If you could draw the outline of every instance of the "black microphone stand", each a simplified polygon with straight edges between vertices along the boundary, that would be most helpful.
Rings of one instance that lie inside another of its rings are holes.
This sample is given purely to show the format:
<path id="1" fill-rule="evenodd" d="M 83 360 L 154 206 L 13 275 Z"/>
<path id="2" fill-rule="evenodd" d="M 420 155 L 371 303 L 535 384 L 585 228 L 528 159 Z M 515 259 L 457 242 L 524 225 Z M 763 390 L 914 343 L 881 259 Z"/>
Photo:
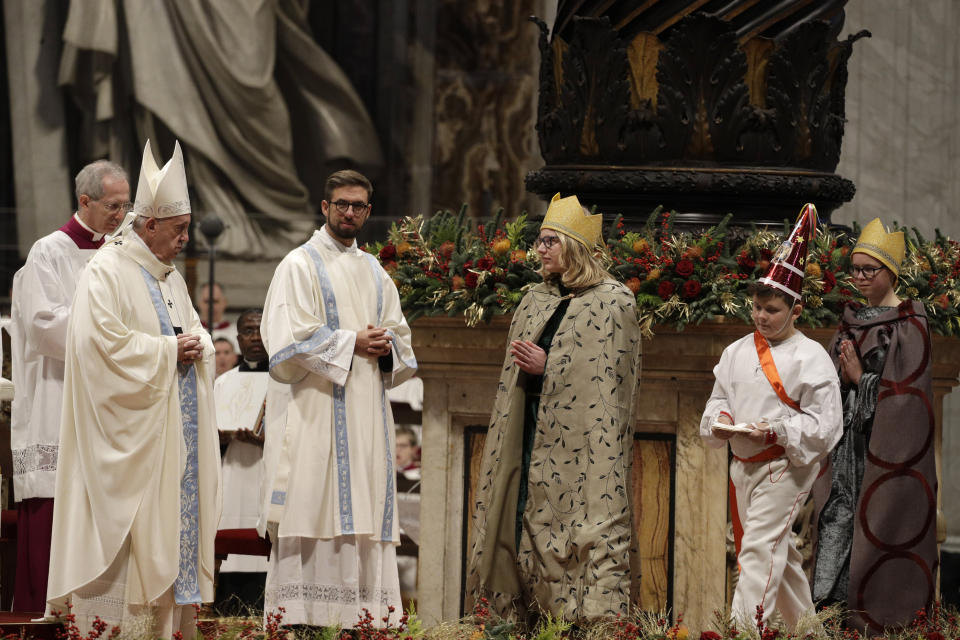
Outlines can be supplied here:
<path id="1" fill-rule="evenodd" d="M 212 334 L 214 328 L 213 313 L 212 288 L 214 283 L 215 261 L 215 247 L 217 238 L 221 235 L 225 227 L 221 219 L 214 214 L 207 214 L 200 223 L 200 231 L 208 241 L 209 261 L 209 273 L 207 298 L 208 310 L 208 331 Z"/>

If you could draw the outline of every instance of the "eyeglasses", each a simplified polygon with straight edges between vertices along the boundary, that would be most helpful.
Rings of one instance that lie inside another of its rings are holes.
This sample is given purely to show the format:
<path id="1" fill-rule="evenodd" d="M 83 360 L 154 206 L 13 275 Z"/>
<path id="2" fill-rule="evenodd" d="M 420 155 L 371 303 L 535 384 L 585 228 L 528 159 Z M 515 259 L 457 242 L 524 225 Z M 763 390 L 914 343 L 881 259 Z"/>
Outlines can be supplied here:
<path id="1" fill-rule="evenodd" d="M 101 207 L 111 214 L 119 212 L 128 213 L 134 210 L 134 203 L 130 202 L 125 202 L 121 203 L 115 202 L 109 202 L 105 203 L 101 203 Z M 101 202 L 98 199 L 97 202 Z"/>
<path id="2" fill-rule="evenodd" d="M 358 214 L 363 214 L 369 209 L 370 205 L 369 203 L 359 202 L 352 202 L 341 200 L 339 200 L 331 203 L 339 213 L 344 214 L 352 207 L 354 212 Z"/>
<path id="3" fill-rule="evenodd" d="M 535 241 L 535 248 L 539 248 L 540 246 L 544 246 L 548 250 L 552 249 L 552 247 L 556 245 L 560 242 L 560 238 L 557 236 L 544 236 L 538 237 Z"/>
<path id="4" fill-rule="evenodd" d="M 850 275 L 853 277 L 861 276 L 865 279 L 870 280 L 874 279 L 879 272 L 883 270 L 883 267 L 866 266 L 862 267 L 856 265 L 852 265 L 849 270 Z"/>
<path id="5" fill-rule="evenodd" d="M 250 328 L 238 329 L 238 335 L 246 337 L 252 337 L 255 335 L 260 335 L 260 331 L 259 327 L 254 327 Z"/>

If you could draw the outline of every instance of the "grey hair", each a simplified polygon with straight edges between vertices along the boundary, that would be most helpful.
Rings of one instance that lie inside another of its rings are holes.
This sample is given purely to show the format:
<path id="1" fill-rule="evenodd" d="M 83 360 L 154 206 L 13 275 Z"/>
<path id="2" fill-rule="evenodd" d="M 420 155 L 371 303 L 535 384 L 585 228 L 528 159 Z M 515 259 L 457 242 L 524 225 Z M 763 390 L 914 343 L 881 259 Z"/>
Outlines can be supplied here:
<path id="1" fill-rule="evenodd" d="M 119 164 L 106 160 L 98 160 L 84 166 L 75 178 L 75 194 L 78 202 L 81 195 L 87 195 L 93 200 L 98 200 L 103 197 L 103 180 L 107 175 L 129 182 L 127 173 Z"/>
<path id="2" fill-rule="evenodd" d="M 147 216 L 137 215 L 133 220 L 131 224 L 133 230 L 138 232 L 144 229 L 145 225 L 149 218 Z"/>

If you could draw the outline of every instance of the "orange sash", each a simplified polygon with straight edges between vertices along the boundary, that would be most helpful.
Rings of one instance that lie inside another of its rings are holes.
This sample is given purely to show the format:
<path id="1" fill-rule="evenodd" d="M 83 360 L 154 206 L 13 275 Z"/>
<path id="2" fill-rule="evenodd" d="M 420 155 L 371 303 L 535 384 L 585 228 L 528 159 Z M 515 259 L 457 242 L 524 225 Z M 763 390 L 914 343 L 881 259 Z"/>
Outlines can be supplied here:
<path id="1" fill-rule="evenodd" d="M 754 340 L 758 357 L 763 371 L 769 382 L 780 399 L 786 404 L 797 411 L 801 410 L 800 406 L 798 402 L 789 397 L 781 380 L 771 353 L 769 344 L 765 338 L 757 331 L 754 332 Z"/>
<path id="2" fill-rule="evenodd" d="M 795 410 L 800 411 L 800 404 L 788 396 L 778 372 L 767 341 L 759 332 L 755 330 L 754 337 L 755 345 L 760 363 L 766 377 L 780 399 L 786 404 Z M 736 499 L 736 491 L 731 479 L 730 484 L 730 506 L 737 557 L 739 555 L 743 533 L 743 528 Z M 737 460 L 750 463 L 771 461 L 780 457 L 785 453 L 785 449 L 779 445 L 774 445 L 755 455 L 748 458 L 740 458 L 734 455 Z"/>

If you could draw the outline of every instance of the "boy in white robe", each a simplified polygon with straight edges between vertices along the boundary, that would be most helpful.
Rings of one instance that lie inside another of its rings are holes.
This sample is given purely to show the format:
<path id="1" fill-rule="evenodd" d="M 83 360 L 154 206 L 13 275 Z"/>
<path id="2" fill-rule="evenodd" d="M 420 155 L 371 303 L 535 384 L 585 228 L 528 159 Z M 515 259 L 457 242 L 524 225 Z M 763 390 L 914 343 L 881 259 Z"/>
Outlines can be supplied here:
<path id="1" fill-rule="evenodd" d="M 45 607 L 54 492 L 58 456 L 67 324 L 77 282 L 88 261 L 104 242 L 104 236 L 117 228 L 131 204 L 127 174 L 119 165 L 100 159 L 84 167 L 76 176 L 77 211 L 61 228 L 34 242 L 23 267 L 13 276 L 11 322 L 12 372 L 16 393 L 12 404 L 11 435 L 14 492 L 18 510 L 17 561 L 13 606 L 16 611 L 41 612 Z"/>
<path id="2" fill-rule="evenodd" d="M 386 390 L 413 376 L 416 368 L 409 328 L 403 316 L 396 286 L 374 257 L 357 248 L 355 236 L 369 215 L 372 187 L 365 177 L 354 171 L 340 171 L 328 177 L 321 208 L 327 222 L 302 247 L 290 252 L 278 266 L 267 295 L 261 329 L 270 358 L 270 376 L 291 386 L 292 397 L 283 428 L 267 428 L 264 456 L 266 496 L 261 510 L 260 531 L 269 529 L 273 546 L 268 565 L 265 614 L 284 606 L 284 624 L 354 627 L 366 608 L 379 626 L 386 616 L 395 624 L 402 614 L 395 548 L 400 543 L 396 507 L 394 426 Z"/>
<path id="3" fill-rule="evenodd" d="M 757 330 L 726 347 L 714 372 L 716 381 L 701 422 L 701 435 L 710 446 L 719 447 L 729 442 L 733 456 L 730 465 L 731 513 L 738 554 L 739 576 L 730 611 L 738 624 L 754 625 L 760 606 L 764 622 L 777 610 L 792 629 L 803 615 L 813 610 L 810 588 L 793 538 L 792 526 L 810 491 L 823 459 L 837 443 L 843 430 L 839 383 L 832 363 L 824 348 L 795 329 L 794 323 L 801 313 L 800 297 L 808 244 L 816 228 L 816 213 L 811 204 L 806 206 L 790 238 L 781 248 L 767 274 L 747 290 L 753 295 L 753 318 Z"/>

